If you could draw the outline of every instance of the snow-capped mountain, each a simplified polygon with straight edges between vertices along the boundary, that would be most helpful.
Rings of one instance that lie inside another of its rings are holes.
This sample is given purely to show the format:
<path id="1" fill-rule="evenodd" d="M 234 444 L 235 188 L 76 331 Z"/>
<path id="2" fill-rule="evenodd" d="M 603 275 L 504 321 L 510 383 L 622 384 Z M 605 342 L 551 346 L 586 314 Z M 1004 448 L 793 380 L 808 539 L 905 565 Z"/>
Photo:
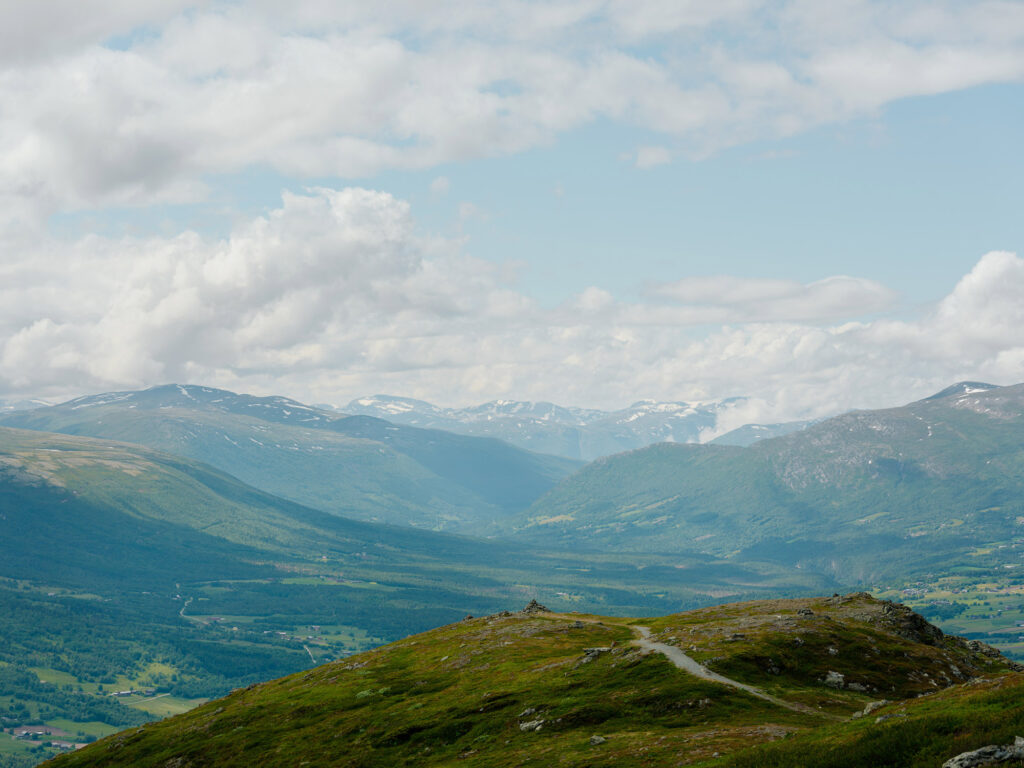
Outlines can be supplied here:
<path id="1" fill-rule="evenodd" d="M 37 399 L 25 399 L 23 400 L 0 400 L 0 413 L 5 413 L 9 412 L 30 410 L 51 405 L 49 402 Z"/>
<path id="2" fill-rule="evenodd" d="M 420 400 L 383 395 L 355 399 L 338 410 L 344 413 L 374 416 L 400 424 L 441 429 L 469 435 L 494 437 L 532 451 L 553 454 L 575 459 L 590 460 L 660 442 L 697 442 L 702 432 L 715 428 L 720 412 L 742 401 L 740 397 L 706 403 L 640 401 L 622 410 L 608 411 L 560 406 L 549 402 L 498 400 L 467 408 L 443 408 Z"/>
<path id="3" fill-rule="evenodd" d="M 204 386 L 169 384 L 153 387 L 145 390 L 112 392 L 81 397 L 61 404 L 58 408 L 69 413 L 115 405 L 128 409 L 137 409 L 146 411 L 182 408 L 193 410 L 255 416 L 263 420 L 297 425 L 322 427 L 337 418 L 330 414 L 288 398 L 279 396 L 259 397 Z"/>

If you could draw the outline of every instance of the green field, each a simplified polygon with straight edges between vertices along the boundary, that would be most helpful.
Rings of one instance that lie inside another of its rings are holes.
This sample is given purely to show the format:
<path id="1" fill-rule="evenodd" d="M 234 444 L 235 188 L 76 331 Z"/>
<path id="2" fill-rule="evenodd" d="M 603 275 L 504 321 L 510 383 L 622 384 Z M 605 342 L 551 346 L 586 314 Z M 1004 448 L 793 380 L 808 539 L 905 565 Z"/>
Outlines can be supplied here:
<path id="1" fill-rule="evenodd" d="M 1024 572 L 1014 568 L 972 568 L 970 574 L 938 576 L 932 580 L 922 579 L 892 588 L 875 590 L 878 596 L 903 601 L 950 633 L 983 641 L 997 648 L 1009 657 L 1024 660 Z"/>
<path id="2" fill-rule="evenodd" d="M 176 715 L 189 710 L 206 702 L 207 698 L 186 699 L 165 693 L 155 695 L 151 697 L 132 697 L 124 701 L 127 705 L 160 718 Z"/>

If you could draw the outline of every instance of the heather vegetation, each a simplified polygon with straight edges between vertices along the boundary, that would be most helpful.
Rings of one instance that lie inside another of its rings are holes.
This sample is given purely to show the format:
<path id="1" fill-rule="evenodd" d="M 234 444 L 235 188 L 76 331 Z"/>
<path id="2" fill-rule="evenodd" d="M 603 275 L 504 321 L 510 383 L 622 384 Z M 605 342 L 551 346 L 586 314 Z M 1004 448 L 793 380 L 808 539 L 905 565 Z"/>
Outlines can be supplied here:
<path id="1" fill-rule="evenodd" d="M 925 748 L 920 737 L 906 741 L 896 755 L 944 755 L 959 745 L 1007 731 L 986 718 L 956 734 L 938 728 L 935 714 L 947 700 L 965 708 L 978 699 L 989 711 L 1021 684 L 1005 660 L 943 635 L 908 610 L 856 594 L 845 598 L 747 603 L 651 619 L 624 619 L 580 614 L 506 613 L 465 620 L 290 677 L 239 691 L 170 720 L 121 733 L 56 762 L 56 766 L 238 766 L 268 763 L 320 766 L 435 765 L 701 765 L 727 755 L 739 765 L 799 765 L 789 744 L 826 745 L 814 765 L 871 765 L 867 762 L 836 762 L 837 746 L 849 742 L 866 761 L 902 720 L 933 736 Z M 677 669 L 667 656 L 634 646 L 641 624 L 743 683 L 767 687 L 785 706 Z M 885 698 L 875 715 L 849 720 L 871 702 Z M 982 675 L 989 683 L 969 683 Z"/>

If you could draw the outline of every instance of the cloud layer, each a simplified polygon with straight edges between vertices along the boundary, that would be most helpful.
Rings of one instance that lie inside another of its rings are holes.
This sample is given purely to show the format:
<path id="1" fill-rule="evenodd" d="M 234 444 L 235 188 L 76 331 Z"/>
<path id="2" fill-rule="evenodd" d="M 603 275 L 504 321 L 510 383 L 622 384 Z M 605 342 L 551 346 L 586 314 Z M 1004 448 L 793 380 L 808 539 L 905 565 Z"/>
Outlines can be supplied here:
<path id="1" fill-rule="evenodd" d="M 474 4 L 444 0 L 383 0 L 377 3 L 153 0 L 44 1 L 0 3 L 0 389 L 0 395 L 58 396 L 177 380 L 200 382 L 324 401 L 377 391 L 416 395 L 448 404 L 505 396 L 615 407 L 642 397 L 673 399 L 751 395 L 749 419 L 815 416 L 839 407 L 887 405 L 895 392 L 922 394 L 959 377 L 1024 380 L 1024 345 L 1020 343 L 1024 266 L 1013 254 L 989 253 L 935 308 L 913 319 L 892 319 L 898 298 L 882 284 L 843 274 L 813 283 L 717 276 L 651 285 L 640 301 L 624 302 L 586 283 L 560 306 L 546 309 L 513 288 L 501 266 L 469 257 L 459 241 L 426 237 L 416 227 L 408 204 L 383 192 L 349 187 L 286 195 L 276 211 L 238 223 L 224 239 L 190 232 L 167 237 L 54 239 L 45 226 L 54 213 L 205 200 L 211 177 L 267 166 L 293 179 L 366 177 L 388 168 L 419 169 L 544 146 L 569 131 L 603 120 L 640 129 L 624 157 L 642 170 L 749 140 L 779 137 L 872 113 L 901 98 L 1024 79 L 1024 4 L 999 0 L 816 1 L 504 0 Z M 430 189 L 435 200 L 446 195 L 450 181 L 437 175 Z M 464 220 L 485 216 L 470 203 L 462 203 Z"/>
<path id="2" fill-rule="evenodd" d="M 198 382 L 330 402 L 373 392 L 397 392 L 452 405 L 503 396 L 598 406 L 620 406 L 641 398 L 695 399 L 744 394 L 755 398 L 740 417 L 746 421 L 819 416 L 841 407 L 890 405 L 896 392 L 920 396 L 963 377 L 1006 383 L 1024 380 L 1024 260 L 1010 253 L 990 252 L 930 311 L 913 319 L 865 318 L 893 306 L 895 298 L 885 287 L 866 280 L 840 276 L 809 284 L 724 277 L 690 279 L 652 287 L 645 299 L 627 304 L 594 287 L 551 310 L 510 288 L 500 266 L 466 256 L 461 242 L 425 237 L 418 232 L 408 204 L 382 192 L 348 187 L 287 194 L 277 210 L 240 224 L 222 240 L 186 233 L 170 238 L 112 239 L 90 236 L 70 244 L 50 240 L 30 257 L 0 264 L 0 394 L 67 395 L 175 381 Z"/>
<path id="3" fill-rule="evenodd" d="M 751 139 L 787 136 L 814 126 L 871 113 L 896 99 L 1024 78 L 1024 5 L 1013 2 L 843 0 L 839 2 L 728 0 L 714 3 L 653 0 L 559 0 L 545 3 L 505 0 L 473 5 L 452 0 L 391 0 L 375 3 L 323 3 L 318 0 L 217 2 L 99 0 L 86 6 L 66 0 L 0 4 L 0 103 L 18 107 L 0 111 L 0 209 L 19 222 L 38 220 L 55 210 L 200 199 L 205 178 L 262 163 L 296 178 L 364 177 L 386 168 L 415 168 L 523 150 L 550 142 L 561 133 L 601 119 L 637 126 L 663 139 L 635 149 L 635 163 L 642 168 Z"/>

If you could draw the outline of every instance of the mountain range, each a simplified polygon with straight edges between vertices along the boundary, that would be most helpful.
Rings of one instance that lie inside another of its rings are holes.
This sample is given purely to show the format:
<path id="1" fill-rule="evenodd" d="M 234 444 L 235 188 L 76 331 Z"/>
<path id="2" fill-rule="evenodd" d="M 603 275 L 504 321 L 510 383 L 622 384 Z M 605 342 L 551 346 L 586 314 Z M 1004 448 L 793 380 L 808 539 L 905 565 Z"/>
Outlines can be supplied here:
<path id="1" fill-rule="evenodd" d="M 0 413 L 0 602 L 6 607 L 5 644 L 0 650 L 0 680 L 35 712 L 48 712 L 51 721 L 123 727 L 150 716 L 184 711 L 210 696 L 336 658 L 535 596 L 558 609 L 650 616 L 731 599 L 822 593 L 858 585 L 897 589 L 913 580 L 964 577 L 1016 593 L 1024 543 L 1024 385 L 1004 387 L 965 381 L 912 404 L 875 411 L 855 411 L 770 438 L 775 426 L 748 430 L 764 438 L 745 445 L 662 442 L 598 459 L 588 464 L 517 448 L 499 440 L 394 423 L 366 415 L 347 415 L 280 397 L 260 398 L 201 386 L 177 385 L 83 397 L 62 404 Z M 160 703 L 131 698 L 122 704 L 105 698 L 104 685 L 158 689 Z M 990 608 L 990 628 L 977 635 L 1010 650 L 1012 628 Z M 950 583 L 938 616 L 963 613 Z M 43 681 L 55 677 L 79 691 L 52 692 Z"/>
<path id="2" fill-rule="evenodd" d="M 4 400 L 0 399 L 0 413 L 6 413 L 15 411 L 30 410 L 51 405 L 52 403 L 44 400 L 34 399 Z"/>
<path id="3" fill-rule="evenodd" d="M 202 386 L 167 385 L 140 391 L 116 392 L 79 398 L 59 405 L 0 414 L 0 426 L 119 440 L 202 461 L 275 496 L 351 518 L 484 535 L 494 533 L 502 519 L 525 508 L 581 464 L 567 459 L 532 453 L 493 439 L 393 424 L 368 416 L 347 416 L 315 408 L 284 397 L 255 397 Z"/>
<path id="4" fill-rule="evenodd" d="M 0 416 L 0 425 L 129 441 L 207 463 L 273 495 L 348 518 L 510 538 L 524 545 L 556 550 L 664 555 L 698 552 L 710 558 L 746 562 L 771 562 L 855 584 L 922 573 L 945 559 L 1000 545 L 1013 557 L 1024 513 L 1024 385 L 1004 387 L 965 381 L 924 400 L 897 408 L 852 412 L 748 445 L 661 443 L 602 458 L 582 467 L 565 459 L 528 452 L 497 440 L 395 424 L 374 417 L 340 415 L 280 397 L 259 398 L 203 387 L 175 385 L 82 398 L 64 404 Z M 528 412 L 556 420 L 556 408 L 539 406 Z"/>
<path id="5" fill-rule="evenodd" d="M 337 410 L 344 413 L 373 416 L 399 424 L 444 430 L 469 435 L 493 437 L 528 450 L 586 461 L 662 442 L 689 443 L 700 442 L 717 431 L 721 416 L 744 402 L 745 397 L 702 403 L 639 401 L 624 409 L 611 411 L 557 406 L 553 403 L 498 400 L 467 408 L 442 408 L 421 400 L 383 395 L 355 399 Z M 806 421 L 782 425 L 742 427 L 718 438 L 734 444 L 748 445 L 761 439 L 804 428 Z"/>
<path id="6" fill-rule="evenodd" d="M 765 559 L 829 573 L 846 582 L 869 584 L 897 573 L 909 577 L 993 545 L 1005 548 L 1006 558 L 1020 562 L 1014 544 L 1024 533 L 1024 385 L 1004 387 L 965 382 L 908 406 L 874 411 L 855 411 L 817 423 L 799 432 L 759 442 L 747 448 L 718 445 L 657 445 L 594 461 L 547 493 L 514 523 L 517 536 L 563 546 L 584 543 L 588 548 L 654 552 L 694 548 L 720 557 Z"/>

